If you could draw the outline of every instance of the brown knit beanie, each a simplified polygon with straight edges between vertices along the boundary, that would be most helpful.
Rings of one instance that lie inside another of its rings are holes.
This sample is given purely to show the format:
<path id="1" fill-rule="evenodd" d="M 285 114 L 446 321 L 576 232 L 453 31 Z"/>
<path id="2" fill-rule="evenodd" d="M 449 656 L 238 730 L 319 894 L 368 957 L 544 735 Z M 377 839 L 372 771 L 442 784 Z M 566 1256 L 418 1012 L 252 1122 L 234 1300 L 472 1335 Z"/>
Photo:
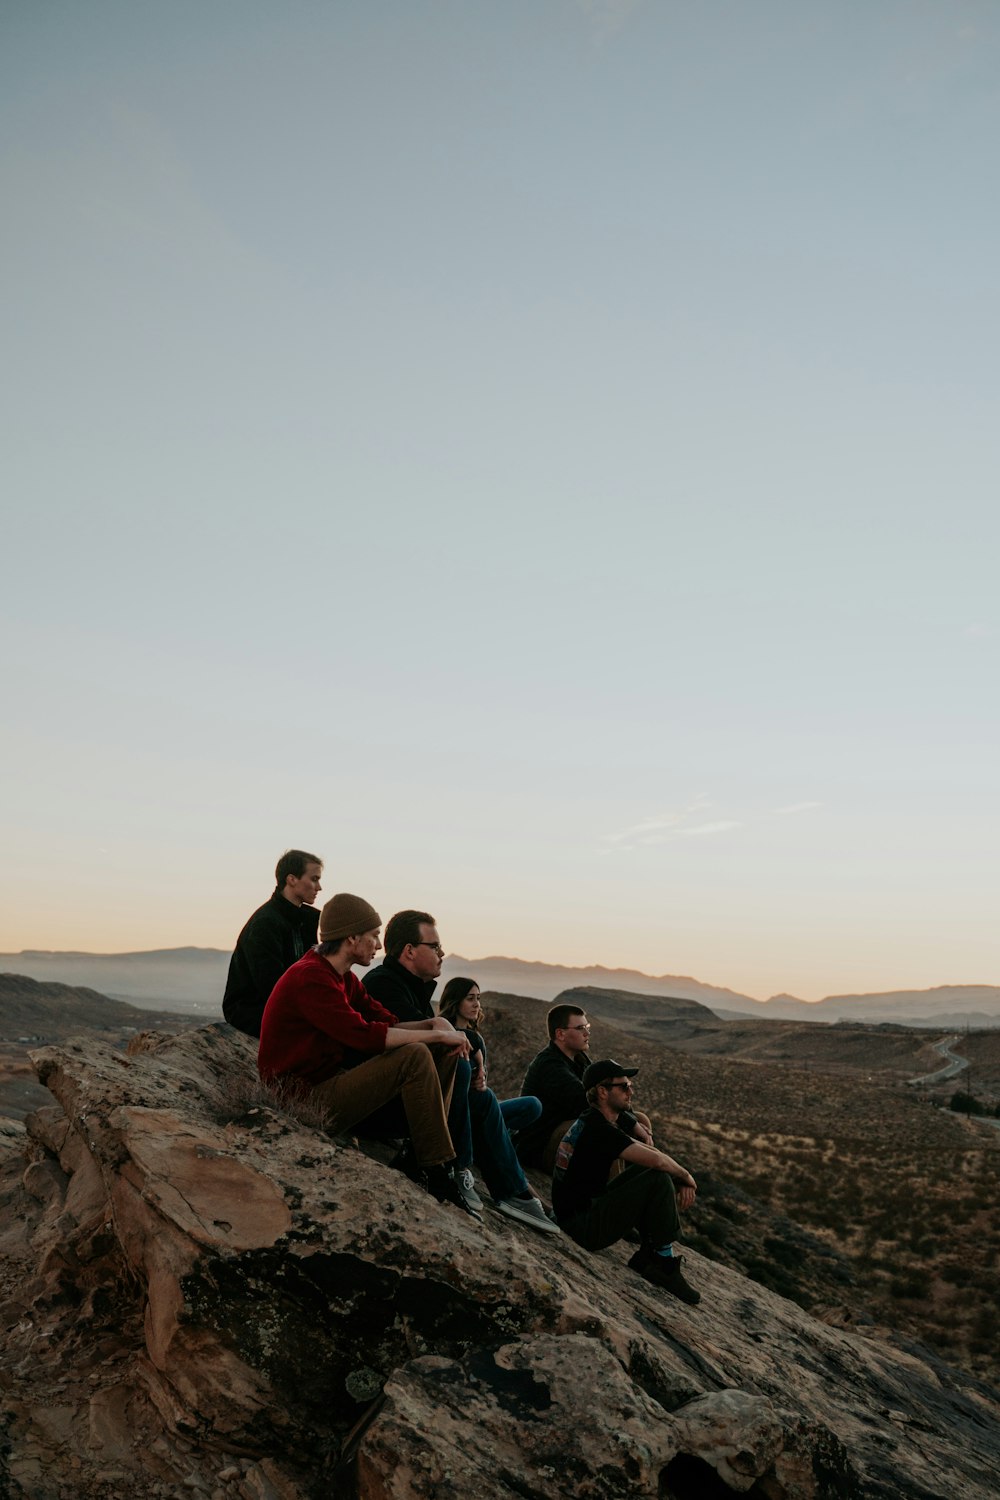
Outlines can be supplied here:
<path id="1" fill-rule="evenodd" d="M 319 941 L 324 942 L 359 935 L 380 927 L 382 919 L 372 906 L 360 897 L 343 892 L 332 897 L 322 908 L 319 925 Z"/>

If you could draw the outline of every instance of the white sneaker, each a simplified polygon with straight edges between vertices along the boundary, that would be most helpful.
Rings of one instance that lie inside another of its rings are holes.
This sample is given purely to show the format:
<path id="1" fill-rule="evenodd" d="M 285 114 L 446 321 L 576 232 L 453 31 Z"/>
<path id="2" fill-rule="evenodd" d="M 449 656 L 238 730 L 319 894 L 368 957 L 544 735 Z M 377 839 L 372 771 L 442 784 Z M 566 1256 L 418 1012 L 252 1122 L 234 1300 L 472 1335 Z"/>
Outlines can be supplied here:
<path id="1" fill-rule="evenodd" d="M 534 1197 L 527 1199 L 509 1199 L 495 1201 L 494 1206 L 500 1213 L 524 1223 L 543 1232 L 558 1234 L 562 1232 L 559 1226 L 548 1217 L 540 1201 Z"/>
<path id="2" fill-rule="evenodd" d="M 483 1209 L 483 1202 L 476 1190 L 474 1177 L 470 1168 L 456 1169 L 454 1174 L 456 1183 L 463 1197 L 470 1206 L 477 1211 Z"/>

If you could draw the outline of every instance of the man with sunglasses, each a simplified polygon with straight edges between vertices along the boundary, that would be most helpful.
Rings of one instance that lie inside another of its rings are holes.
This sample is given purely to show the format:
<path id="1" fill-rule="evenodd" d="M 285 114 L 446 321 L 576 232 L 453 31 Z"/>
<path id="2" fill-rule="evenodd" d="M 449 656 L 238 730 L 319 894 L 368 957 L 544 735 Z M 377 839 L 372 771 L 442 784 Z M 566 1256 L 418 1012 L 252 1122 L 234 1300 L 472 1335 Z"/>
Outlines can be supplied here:
<path id="1" fill-rule="evenodd" d="M 564 1003 L 551 1006 L 546 1016 L 549 1044 L 529 1063 L 520 1092 L 540 1098 L 543 1112 L 536 1123 L 518 1133 L 516 1147 L 522 1164 L 551 1174 L 559 1144 L 568 1129 L 588 1106 L 583 1078 L 590 1061 L 588 1050 L 591 1028 L 585 1012 L 573 1004 Z M 643 1144 L 652 1145 L 651 1123 L 646 1115 L 623 1110 L 619 1120 L 619 1128 Z"/>
<path id="2" fill-rule="evenodd" d="M 474 1159 L 499 1212 L 545 1233 L 558 1232 L 526 1180 L 494 1092 L 481 1083 L 471 1089 L 471 1067 L 464 1053 L 458 1060 L 447 1121 L 456 1152 L 455 1182 L 468 1207 L 478 1215 L 484 1204 L 476 1190 L 471 1166 Z M 362 977 L 367 993 L 402 1023 L 434 1020 L 432 1000 L 445 952 L 432 914 L 408 908 L 393 915 L 386 927 L 384 938 L 385 958 L 382 964 Z M 400 1135 L 398 1108 L 395 1104 L 365 1124 L 391 1136 Z M 407 1170 L 406 1148 L 396 1164 Z"/>
<path id="3" fill-rule="evenodd" d="M 620 1128 L 619 1120 L 630 1104 L 637 1068 L 626 1068 L 609 1058 L 589 1064 L 582 1078 L 589 1106 L 569 1129 L 558 1146 L 552 1180 L 552 1203 L 559 1226 L 584 1248 L 596 1252 L 631 1234 L 638 1234 L 640 1246 L 628 1263 L 642 1278 L 693 1306 L 700 1302 L 700 1294 L 683 1278 L 681 1257 L 675 1255 L 672 1242 L 679 1229 L 678 1211 L 692 1206 L 698 1188 L 692 1175 L 670 1156 L 632 1138 Z M 623 1171 L 609 1179 L 609 1170 L 617 1160 L 626 1163 Z"/>

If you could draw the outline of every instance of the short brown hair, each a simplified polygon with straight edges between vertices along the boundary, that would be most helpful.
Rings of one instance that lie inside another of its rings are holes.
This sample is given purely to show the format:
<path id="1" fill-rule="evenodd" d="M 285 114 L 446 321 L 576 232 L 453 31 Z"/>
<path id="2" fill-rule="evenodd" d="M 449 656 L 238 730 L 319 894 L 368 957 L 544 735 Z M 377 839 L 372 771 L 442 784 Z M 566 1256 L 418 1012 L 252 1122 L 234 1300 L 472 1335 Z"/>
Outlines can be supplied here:
<path id="1" fill-rule="evenodd" d="M 568 1029 L 569 1020 L 573 1016 L 582 1016 L 587 1013 L 579 1007 L 568 1004 L 559 1004 L 550 1008 L 546 1016 L 549 1039 L 554 1040 L 557 1029 Z"/>
<path id="2" fill-rule="evenodd" d="M 398 960 L 405 947 L 410 944 L 416 945 L 420 943 L 420 926 L 424 924 L 436 926 L 435 918 L 426 912 L 407 909 L 396 913 L 390 919 L 386 927 L 383 940 L 386 957 Z"/>
<path id="3" fill-rule="evenodd" d="M 279 891 L 283 890 L 288 876 L 299 878 L 304 875 L 309 864 L 316 864 L 323 868 L 323 861 L 317 855 L 296 849 L 288 849 L 280 858 L 276 865 L 275 874 L 276 885 Z"/>

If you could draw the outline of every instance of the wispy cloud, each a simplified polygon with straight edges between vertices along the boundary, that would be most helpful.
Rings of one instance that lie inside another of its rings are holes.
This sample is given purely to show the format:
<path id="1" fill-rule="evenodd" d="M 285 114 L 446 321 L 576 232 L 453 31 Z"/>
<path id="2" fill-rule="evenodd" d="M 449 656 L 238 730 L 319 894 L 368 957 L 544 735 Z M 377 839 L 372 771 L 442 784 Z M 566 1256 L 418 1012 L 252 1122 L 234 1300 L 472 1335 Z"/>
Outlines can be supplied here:
<path id="1" fill-rule="evenodd" d="M 669 814 L 633 825 L 625 829 L 605 836 L 605 840 L 610 843 L 615 843 L 639 841 L 647 841 L 649 835 L 658 833 L 674 827 L 678 821 L 680 814 Z"/>
<path id="2" fill-rule="evenodd" d="M 604 836 L 604 842 L 631 847 L 640 844 L 661 843 L 669 835 L 678 831 L 685 820 L 697 813 L 705 811 L 713 805 L 707 797 L 700 795 L 687 806 L 659 814 L 623 829 Z"/>
<path id="3" fill-rule="evenodd" d="M 716 817 L 707 821 L 697 821 L 697 817 L 715 806 L 707 795 L 700 795 L 685 806 L 656 814 L 629 826 L 603 836 L 604 844 L 622 852 L 666 843 L 679 838 L 706 837 L 722 834 L 756 824 L 766 824 L 770 818 L 796 815 L 824 806 L 821 801 L 809 799 L 782 805 L 746 818 Z"/>
<path id="4" fill-rule="evenodd" d="M 977 639 L 985 638 L 991 636 L 993 632 L 990 627 L 978 621 L 967 626 L 962 633 L 966 638 Z"/>

